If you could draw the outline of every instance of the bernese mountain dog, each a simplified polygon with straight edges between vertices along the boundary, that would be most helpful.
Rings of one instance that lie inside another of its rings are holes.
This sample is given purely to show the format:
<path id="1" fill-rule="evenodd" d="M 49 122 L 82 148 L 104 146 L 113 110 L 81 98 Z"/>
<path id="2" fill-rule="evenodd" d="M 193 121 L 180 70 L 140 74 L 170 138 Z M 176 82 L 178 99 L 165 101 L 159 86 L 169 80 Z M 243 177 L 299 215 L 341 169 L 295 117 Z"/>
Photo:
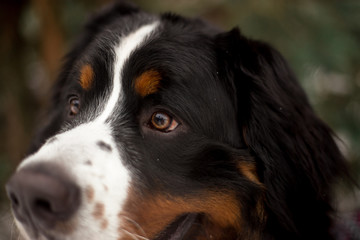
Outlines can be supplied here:
<path id="1" fill-rule="evenodd" d="M 316 116 L 306 96 L 283 57 L 268 44 L 244 37 L 237 28 L 225 32 L 200 20 L 186 18 L 173 14 L 152 15 L 128 3 L 118 1 L 92 17 L 67 57 L 54 90 L 53 102 L 27 156 L 6 185 L 17 227 L 24 238 L 31 240 L 259 240 L 335 239 L 331 234 L 333 210 L 331 199 L 331 185 L 346 172 L 346 165 L 328 126 Z"/>

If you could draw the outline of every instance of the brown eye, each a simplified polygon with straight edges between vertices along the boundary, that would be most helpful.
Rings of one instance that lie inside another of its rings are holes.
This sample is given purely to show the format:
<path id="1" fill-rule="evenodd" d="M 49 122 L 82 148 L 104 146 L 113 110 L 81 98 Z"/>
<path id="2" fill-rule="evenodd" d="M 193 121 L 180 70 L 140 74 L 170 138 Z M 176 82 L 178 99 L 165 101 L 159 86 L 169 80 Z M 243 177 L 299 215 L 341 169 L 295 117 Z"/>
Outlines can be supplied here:
<path id="1" fill-rule="evenodd" d="M 69 99 L 70 109 L 69 115 L 72 116 L 74 116 L 78 114 L 79 113 L 80 105 L 80 100 L 78 99 L 79 98 L 74 96 Z"/>
<path id="2" fill-rule="evenodd" d="M 152 115 L 151 119 L 150 126 L 155 129 L 164 132 L 168 132 L 172 131 L 177 128 L 178 124 L 179 125 L 177 121 L 175 120 L 170 116 L 166 113 L 162 112 L 156 112 Z"/>

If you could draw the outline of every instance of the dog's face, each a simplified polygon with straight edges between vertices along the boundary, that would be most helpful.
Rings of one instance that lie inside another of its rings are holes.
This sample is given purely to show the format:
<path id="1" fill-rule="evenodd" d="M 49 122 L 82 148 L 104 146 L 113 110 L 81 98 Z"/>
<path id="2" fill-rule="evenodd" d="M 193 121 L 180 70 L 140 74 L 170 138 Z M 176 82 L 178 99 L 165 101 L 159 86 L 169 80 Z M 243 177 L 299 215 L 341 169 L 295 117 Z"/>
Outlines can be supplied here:
<path id="1" fill-rule="evenodd" d="M 48 122 L 33 145 L 33 153 L 24 160 L 7 186 L 17 224 L 24 237 L 28 239 L 66 240 L 99 239 L 253 239 L 268 236 L 294 236 L 304 208 L 311 210 L 320 203 L 327 204 L 327 198 L 318 198 L 313 184 L 321 173 L 310 175 L 302 167 L 309 163 L 322 165 L 310 157 L 311 150 L 297 148 L 287 134 L 274 133 L 273 128 L 281 128 L 280 133 L 289 132 L 302 139 L 310 133 L 306 128 L 316 122 L 320 128 L 326 129 L 313 115 L 301 90 L 285 68 L 285 74 L 270 65 L 269 61 L 283 61 L 268 46 L 245 39 L 236 31 L 222 33 L 197 20 L 190 20 L 171 15 L 153 16 L 139 11 L 131 6 L 120 4 L 101 13 L 89 23 L 83 36 L 69 56 L 59 80 Z M 341 157 L 336 151 L 334 163 L 328 164 L 331 173 L 340 165 Z M 292 210 L 299 196 L 310 202 L 296 210 Z M 298 152 L 299 162 L 284 159 Z M 263 82 L 263 76 L 268 76 L 279 84 Z M 335 148 L 327 131 L 324 137 L 318 135 L 319 141 L 326 137 Z M 319 181 L 319 185 L 326 193 L 329 188 Z M 290 182 L 298 177 L 305 179 L 300 183 Z M 267 102 L 270 95 L 274 98 L 273 106 Z M 294 218 L 291 223 L 283 223 L 289 216 Z M 322 209 L 317 219 L 327 216 Z M 308 120 L 307 127 L 302 127 L 304 119 Z M 258 90 L 258 84 L 266 87 Z M 306 190 L 309 196 L 302 196 Z M 279 206 L 285 202 L 290 205 Z"/>

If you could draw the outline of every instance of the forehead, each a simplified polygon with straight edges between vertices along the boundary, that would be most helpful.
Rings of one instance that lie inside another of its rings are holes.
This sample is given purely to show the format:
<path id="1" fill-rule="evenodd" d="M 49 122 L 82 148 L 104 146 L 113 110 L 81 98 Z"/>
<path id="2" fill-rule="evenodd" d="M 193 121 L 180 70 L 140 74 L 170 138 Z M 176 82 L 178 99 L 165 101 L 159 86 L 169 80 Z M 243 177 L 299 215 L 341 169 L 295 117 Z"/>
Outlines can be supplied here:
<path id="1" fill-rule="evenodd" d="M 184 90 L 183 94 L 190 93 L 194 89 L 204 88 L 204 86 L 218 84 L 216 75 L 217 73 L 216 58 L 213 44 L 213 40 L 214 31 L 206 29 L 206 25 L 201 23 L 193 24 L 186 24 L 182 21 L 176 21 L 164 17 L 159 19 L 152 18 L 139 17 L 131 22 L 130 26 L 123 23 L 126 19 L 110 24 L 105 31 L 99 34 L 83 55 L 75 71 L 81 76 L 78 78 L 83 89 L 88 90 L 90 83 L 95 85 L 94 88 L 98 93 L 100 89 L 105 89 L 111 85 L 116 81 L 120 80 L 123 87 L 127 91 L 134 87 L 134 80 L 145 72 L 152 72 L 157 74 L 147 74 L 147 76 L 152 76 L 158 79 L 161 77 L 162 88 L 168 88 L 169 92 L 173 88 Z M 137 46 L 129 44 L 123 48 L 119 48 L 127 38 L 143 26 L 148 25 L 157 21 L 157 23 L 151 33 L 145 36 L 140 36 L 141 39 L 136 39 L 132 36 L 130 41 L 141 41 Z M 121 60 L 121 69 L 116 69 L 119 65 L 119 57 Z M 116 76 L 115 73 L 120 70 L 122 76 Z M 202 95 L 207 95 L 205 90 Z"/>
<path id="2" fill-rule="evenodd" d="M 212 45 L 211 37 L 193 29 L 176 29 L 176 26 L 169 26 L 165 23 L 160 23 L 153 36 L 145 42 L 140 48 L 133 52 L 124 68 L 124 74 L 123 83 L 126 88 L 127 84 L 131 88 L 133 80 L 145 75 L 155 81 L 161 91 L 156 92 L 162 96 L 162 100 L 166 100 L 166 96 L 170 96 L 174 99 L 179 93 L 183 96 L 190 95 L 199 96 L 199 90 L 208 85 L 211 90 L 218 83 L 216 73 L 216 59 Z M 208 94 L 204 90 L 201 95 L 204 97 Z M 146 81 L 151 85 L 154 81 Z M 193 100 L 201 100 L 199 97 Z"/>
<path id="3" fill-rule="evenodd" d="M 93 115 L 94 106 L 105 113 L 107 108 L 128 116 L 141 110 L 146 102 L 150 99 L 152 105 L 161 105 L 170 109 L 175 115 L 179 115 L 191 127 L 209 135 L 213 135 L 209 129 L 218 129 L 221 133 L 216 136 L 232 135 L 230 129 L 235 129 L 236 122 L 232 100 L 227 91 L 226 81 L 218 76 L 218 63 L 214 43 L 215 30 L 209 29 L 206 24 L 194 20 L 180 19 L 174 19 L 170 16 L 161 18 L 151 17 L 139 17 L 132 20 L 130 25 L 126 25 L 124 19 L 111 24 L 94 39 L 81 58 L 79 66 L 75 70 L 78 75 L 77 79 L 85 93 L 82 104 L 90 106 L 87 112 Z M 112 117 L 110 112 L 106 115 L 117 121 L 118 115 Z M 119 108 L 132 110 L 128 112 L 124 112 Z M 227 126 L 222 125 L 221 122 L 229 122 Z M 141 34 L 143 28 L 149 28 Z M 91 104 L 95 99 L 98 104 Z"/>
<path id="4" fill-rule="evenodd" d="M 117 60 L 115 58 L 124 55 L 116 51 L 116 47 L 130 34 L 136 31 L 143 26 L 151 23 L 158 22 L 157 26 L 150 35 L 143 39 L 142 44 L 132 52 L 124 67 L 124 71 L 128 75 L 135 74 L 147 68 L 157 68 L 169 74 L 175 73 L 176 75 L 180 71 L 190 74 L 199 73 L 199 67 L 209 69 L 209 65 L 214 65 L 214 50 L 212 44 L 212 37 L 215 31 L 211 30 L 207 30 L 207 25 L 200 22 L 193 23 L 193 20 L 175 19 L 165 16 L 159 18 L 155 16 L 139 14 L 134 16 L 121 18 L 106 26 L 102 32 L 96 36 L 81 58 L 80 66 L 89 61 L 96 65 L 101 65 L 114 66 L 109 62 Z"/>
<path id="5" fill-rule="evenodd" d="M 206 78 L 210 81 L 209 77 L 216 71 L 216 64 L 214 50 L 212 47 L 212 41 L 210 36 L 204 34 L 199 31 L 193 31 L 193 29 L 182 29 L 176 30 L 176 28 L 166 27 L 166 23 L 159 26 L 155 35 L 150 39 L 140 48 L 135 52 L 134 52 L 129 60 L 126 70 L 127 75 L 132 75 L 151 68 L 159 70 L 165 78 L 172 78 L 172 83 L 185 84 L 189 85 L 196 84 L 204 78 Z"/>

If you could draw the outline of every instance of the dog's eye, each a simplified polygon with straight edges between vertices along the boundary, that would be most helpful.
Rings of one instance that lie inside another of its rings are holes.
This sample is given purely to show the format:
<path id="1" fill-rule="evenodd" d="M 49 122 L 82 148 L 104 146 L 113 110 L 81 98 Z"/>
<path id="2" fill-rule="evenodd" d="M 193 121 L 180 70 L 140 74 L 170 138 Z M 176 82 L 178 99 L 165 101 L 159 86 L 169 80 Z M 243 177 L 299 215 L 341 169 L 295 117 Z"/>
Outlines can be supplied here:
<path id="1" fill-rule="evenodd" d="M 156 112 L 152 115 L 150 123 L 150 127 L 159 131 L 166 132 L 170 132 L 176 129 L 179 124 L 173 117 L 164 112 Z"/>
<path id="2" fill-rule="evenodd" d="M 74 116 L 78 114 L 80 109 L 80 101 L 78 97 L 74 96 L 72 96 L 69 100 L 70 109 L 69 112 L 69 116 Z"/>

